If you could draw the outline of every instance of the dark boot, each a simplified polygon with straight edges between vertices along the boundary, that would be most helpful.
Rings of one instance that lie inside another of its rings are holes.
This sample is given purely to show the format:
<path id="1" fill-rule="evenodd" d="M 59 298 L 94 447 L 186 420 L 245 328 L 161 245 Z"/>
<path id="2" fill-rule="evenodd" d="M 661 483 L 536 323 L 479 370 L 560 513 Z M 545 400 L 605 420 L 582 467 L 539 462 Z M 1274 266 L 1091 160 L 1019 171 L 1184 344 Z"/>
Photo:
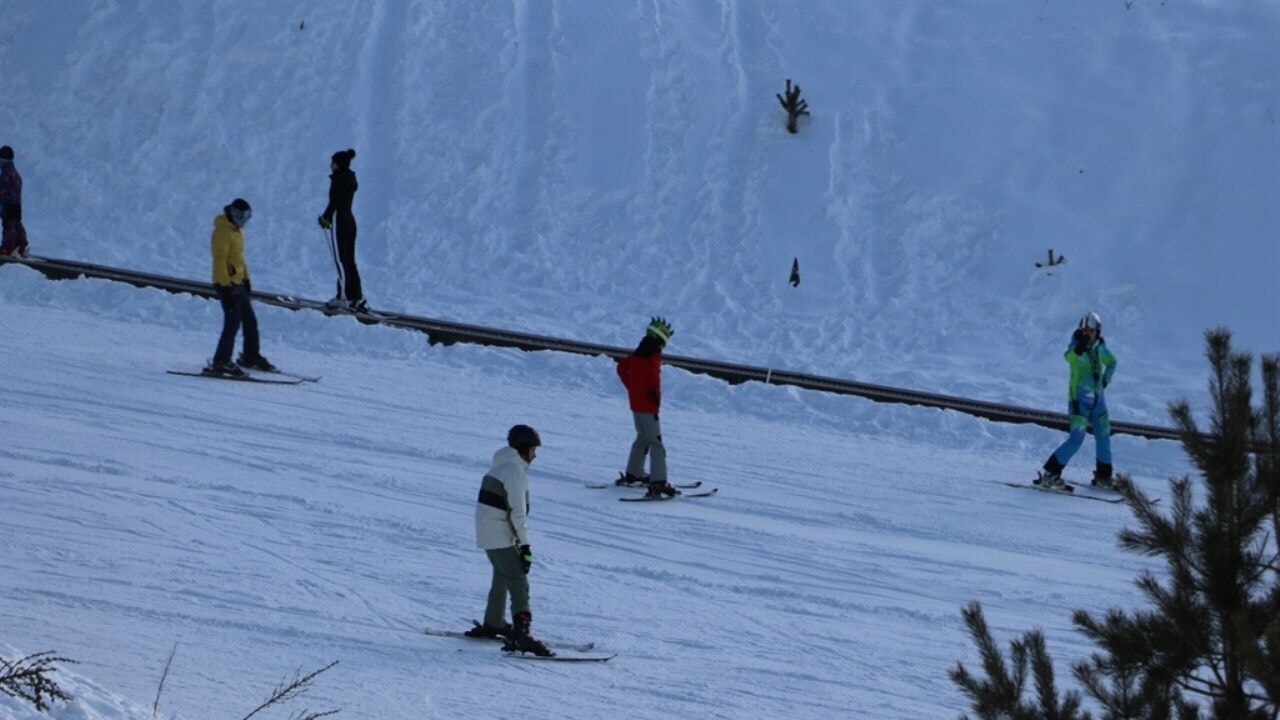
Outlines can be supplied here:
<path id="1" fill-rule="evenodd" d="M 468 637 L 481 639 L 502 638 L 509 638 L 512 634 L 513 630 L 511 624 L 504 624 L 501 628 L 497 628 L 484 624 L 475 624 L 473 628 L 463 633 Z"/>
<path id="2" fill-rule="evenodd" d="M 1113 466 L 1109 463 L 1097 462 L 1095 471 L 1092 482 L 1092 486 L 1107 488 L 1109 489 L 1114 488 L 1113 471 Z"/>
<path id="3" fill-rule="evenodd" d="M 648 486 L 646 497 L 670 498 L 680 494 L 678 490 L 668 482 L 651 482 Z"/>
<path id="4" fill-rule="evenodd" d="M 246 377 L 246 373 L 238 366 L 229 362 L 211 361 L 202 371 L 203 374 L 223 377 L 240 378 Z"/>
<path id="5" fill-rule="evenodd" d="M 646 486 L 651 482 L 648 476 L 639 477 L 628 474 L 620 474 L 620 477 L 615 481 L 615 485 L 619 486 L 632 487 Z"/>
<path id="6" fill-rule="evenodd" d="M 532 617 L 528 611 L 516 614 L 512 628 L 512 634 L 504 645 L 503 652 L 520 652 L 531 653 L 538 656 L 549 657 L 555 655 L 544 644 L 533 637 L 530 632 Z"/>
<path id="7" fill-rule="evenodd" d="M 1061 473 L 1066 467 L 1059 462 L 1054 454 L 1051 454 L 1043 466 L 1043 471 L 1037 478 L 1032 481 L 1034 485 L 1040 485 L 1061 488 L 1065 486 L 1065 481 L 1062 480 Z"/>
<path id="8" fill-rule="evenodd" d="M 1044 464 L 1043 467 L 1045 474 L 1060 476 L 1065 469 L 1065 465 L 1058 461 L 1055 454 L 1051 454 Z"/>
<path id="9" fill-rule="evenodd" d="M 268 361 L 265 357 L 260 354 L 254 357 L 249 357 L 242 354 L 237 361 L 237 365 L 244 368 L 268 372 L 277 372 L 278 368 Z"/>

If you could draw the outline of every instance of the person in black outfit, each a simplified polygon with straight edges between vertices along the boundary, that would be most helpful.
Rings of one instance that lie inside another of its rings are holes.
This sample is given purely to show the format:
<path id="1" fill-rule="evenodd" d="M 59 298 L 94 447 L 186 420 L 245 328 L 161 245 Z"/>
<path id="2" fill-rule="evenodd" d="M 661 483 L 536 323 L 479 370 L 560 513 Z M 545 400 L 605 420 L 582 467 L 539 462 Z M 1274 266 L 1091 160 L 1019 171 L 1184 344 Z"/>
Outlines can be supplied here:
<path id="1" fill-rule="evenodd" d="M 369 312 L 369 307 L 364 298 L 360 278 L 355 259 L 355 245 L 357 234 L 357 226 L 352 210 L 353 199 L 358 187 L 356 175 L 349 167 L 356 154 L 355 149 L 348 149 L 332 154 L 329 196 L 328 204 L 318 220 L 320 227 L 329 231 L 330 247 L 338 274 L 336 296 L 325 304 L 330 310 L 344 310 L 354 312 Z"/>

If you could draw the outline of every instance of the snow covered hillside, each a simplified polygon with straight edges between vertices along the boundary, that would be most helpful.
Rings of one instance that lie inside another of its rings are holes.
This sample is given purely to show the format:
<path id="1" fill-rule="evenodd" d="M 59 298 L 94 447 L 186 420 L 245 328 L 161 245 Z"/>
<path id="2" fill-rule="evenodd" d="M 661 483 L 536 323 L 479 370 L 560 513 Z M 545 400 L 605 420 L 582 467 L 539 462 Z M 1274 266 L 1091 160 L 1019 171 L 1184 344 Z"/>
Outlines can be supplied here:
<path id="1" fill-rule="evenodd" d="M 1228 324 L 1247 348 L 1280 348 L 1280 242 L 1280 6 L 1273 2 L 1046 1 L 974 2 L 619 2 L 277 2 L 8 0 L 0 36 L 0 125 L 27 178 L 26 218 L 38 253 L 204 278 L 210 218 L 234 196 L 255 205 L 250 261 L 259 286 L 318 296 L 331 293 L 334 271 L 314 217 L 324 208 L 330 153 L 357 148 L 359 256 L 373 305 L 618 345 L 632 344 L 638 320 L 658 313 L 674 321 L 681 353 L 766 365 L 780 319 L 778 362 L 788 368 L 1039 406 L 1058 405 L 1063 335 L 1087 308 L 1103 313 L 1110 342 L 1136 385 L 1200 392 L 1200 333 L 1210 325 Z M 813 114 L 793 136 L 775 99 L 789 77 L 801 85 Z M 1163 422 L 1164 395 L 1115 397 L 1132 420 Z M 1050 247 L 1069 261 L 1051 278 L 1033 268 Z M 785 284 L 793 256 L 801 260 L 802 286 Z"/>

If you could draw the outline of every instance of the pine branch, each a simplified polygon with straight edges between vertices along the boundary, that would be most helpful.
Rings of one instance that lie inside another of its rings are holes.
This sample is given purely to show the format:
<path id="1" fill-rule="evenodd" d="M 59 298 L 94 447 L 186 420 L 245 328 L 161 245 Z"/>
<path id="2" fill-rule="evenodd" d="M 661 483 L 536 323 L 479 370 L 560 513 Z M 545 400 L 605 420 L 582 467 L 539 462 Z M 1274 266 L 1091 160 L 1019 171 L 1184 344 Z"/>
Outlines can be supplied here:
<path id="1" fill-rule="evenodd" d="M 976 679 L 960 662 L 949 673 L 952 680 L 970 700 L 975 713 L 984 720 L 1090 720 L 1088 713 L 1081 714 L 1079 693 L 1068 692 L 1060 703 L 1056 690 L 1051 659 L 1046 651 L 1043 634 L 1037 630 L 1028 632 L 1021 639 L 1010 642 L 1010 661 L 1007 666 L 983 616 L 980 604 L 974 600 L 962 610 L 962 615 L 982 658 L 986 679 Z M 1027 674 L 1029 664 L 1035 678 L 1037 706 L 1022 700 Z"/>
<path id="2" fill-rule="evenodd" d="M 775 95 L 783 108 L 788 114 L 787 130 L 793 134 L 798 132 L 798 117 L 810 115 L 807 109 L 807 101 L 800 99 L 801 90 L 799 85 L 792 87 L 792 81 L 787 78 L 786 83 L 785 99 L 781 93 Z"/>
<path id="3" fill-rule="evenodd" d="M 272 705 L 281 703 L 304 694 L 309 688 L 315 677 L 337 665 L 339 661 L 335 660 L 328 665 L 303 676 L 300 667 L 295 673 L 293 679 L 287 682 L 283 681 L 277 686 L 268 699 L 248 714 L 241 720 L 248 720 L 262 710 Z M 333 714 L 338 710 L 334 710 L 312 717 L 320 717 Z"/>
<path id="4" fill-rule="evenodd" d="M 962 616 L 981 657 L 986 679 L 978 680 L 960 662 L 949 673 L 952 680 L 973 703 L 974 708 L 980 718 L 992 717 L 997 713 L 1016 706 L 1020 698 L 1025 677 L 1025 664 L 1015 662 L 1014 674 L 1010 674 L 1000 651 L 983 616 L 980 604 L 974 600 L 962 610 Z"/>
<path id="5" fill-rule="evenodd" d="M 70 702 L 72 698 L 60 688 L 51 676 L 56 670 L 53 663 L 78 664 L 75 660 L 54 655 L 52 651 L 47 651 L 30 655 L 15 661 L 10 661 L 0 658 L 0 691 L 10 696 L 31 702 L 37 710 L 43 712 L 49 710 L 49 701 L 53 700 L 65 702 Z"/>
<path id="6" fill-rule="evenodd" d="M 315 713 L 311 713 L 308 711 L 303 711 L 295 715 L 291 716 L 291 720 L 313 720 L 338 714 L 341 711 L 337 709 Z"/>
<path id="7" fill-rule="evenodd" d="M 161 696 L 175 656 L 177 647 L 176 642 L 172 648 L 162 672 L 153 706 L 153 718 L 158 717 L 158 708 Z"/>

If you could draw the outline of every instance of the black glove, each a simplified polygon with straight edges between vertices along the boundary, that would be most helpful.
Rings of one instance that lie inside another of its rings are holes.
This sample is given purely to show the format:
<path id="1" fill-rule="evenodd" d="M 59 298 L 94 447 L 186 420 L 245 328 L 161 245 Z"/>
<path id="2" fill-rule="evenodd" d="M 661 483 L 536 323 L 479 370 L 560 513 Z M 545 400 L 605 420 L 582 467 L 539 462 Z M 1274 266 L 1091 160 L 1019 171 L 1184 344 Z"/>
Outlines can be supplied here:
<path id="1" fill-rule="evenodd" d="M 1073 332 L 1071 341 L 1072 345 L 1072 351 L 1078 355 L 1083 355 L 1089 350 L 1089 341 L 1079 329 Z"/>
<path id="2" fill-rule="evenodd" d="M 653 401 L 655 405 L 660 405 L 661 399 L 661 395 L 659 391 L 655 389 L 651 389 L 648 394 L 649 398 Z"/>
<path id="3" fill-rule="evenodd" d="M 251 278 L 246 278 L 243 284 L 246 294 L 252 295 L 251 282 Z"/>
<path id="4" fill-rule="evenodd" d="M 6 217 L 15 222 L 21 222 L 22 218 L 22 207 L 20 203 L 16 203 L 14 204 L 9 204 L 4 213 Z"/>
<path id="5" fill-rule="evenodd" d="M 327 218 L 323 215 L 318 217 L 318 223 L 320 227 L 326 230 L 331 228 L 332 224 L 331 219 Z"/>
<path id="6" fill-rule="evenodd" d="M 526 574 L 528 574 L 531 568 L 533 561 L 533 557 L 530 545 L 521 545 L 519 550 L 524 572 Z"/>

